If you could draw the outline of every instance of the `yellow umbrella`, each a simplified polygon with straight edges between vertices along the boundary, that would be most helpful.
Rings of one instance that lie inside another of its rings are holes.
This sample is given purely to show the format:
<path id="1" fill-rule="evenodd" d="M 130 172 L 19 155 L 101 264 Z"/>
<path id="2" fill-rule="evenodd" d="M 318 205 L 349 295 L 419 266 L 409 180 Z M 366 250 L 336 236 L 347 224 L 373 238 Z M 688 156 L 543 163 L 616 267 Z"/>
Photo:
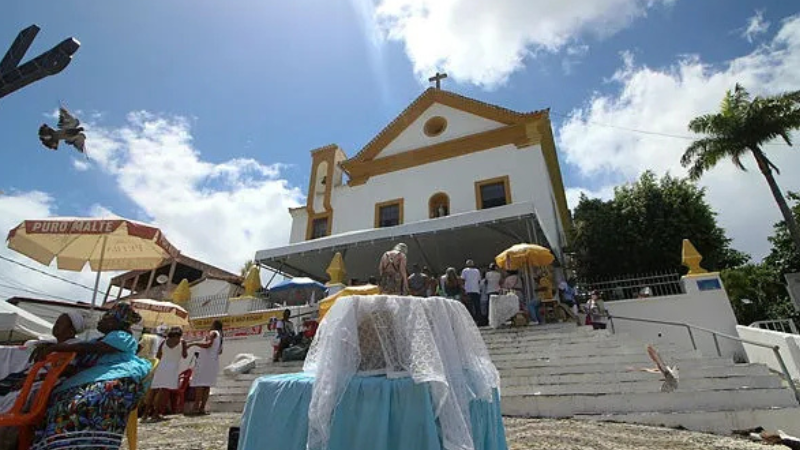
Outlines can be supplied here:
<path id="1" fill-rule="evenodd" d="M 142 316 L 141 326 L 148 328 L 155 328 L 162 325 L 169 327 L 177 326 L 183 328 L 188 328 L 189 324 L 188 320 L 189 316 L 188 312 L 182 307 L 173 303 L 149 299 L 137 299 L 129 301 L 134 310 Z"/>
<path id="2" fill-rule="evenodd" d="M 245 279 L 244 284 L 245 291 L 244 296 L 247 297 L 251 297 L 255 296 L 256 292 L 262 287 L 260 275 L 260 267 L 253 265 L 255 266 L 251 267 Z"/>
<path id="3" fill-rule="evenodd" d="M 191 298 L 191 291 L 188 280 L 184 278 L 172 293 L 170 298 L 176 303 L 184 303 L 188 302 Z"/>
<path id="4" fill-rule="evenodd" d="M 518 270 L 530 266 L 535 266 L 540 267 L 550 265 L 554 260 L 554 256 L 550 250 L 544 247 L 538 245 L 521 243 L 523 244 L 517 244 L 505 250 L 495 257 L 495 261 L 498 266 L 507 270 Z"/>
<path id="5" fill-rule="evenodd" d="M 321 321 L 338 298 L 353 295 L 376 295 L 380 293 L 378 286 L 367 284 L 368 285 L 354 286 L 350 286 L 332 295 L 327 297 L 319 302 L 319 320 Z"/>

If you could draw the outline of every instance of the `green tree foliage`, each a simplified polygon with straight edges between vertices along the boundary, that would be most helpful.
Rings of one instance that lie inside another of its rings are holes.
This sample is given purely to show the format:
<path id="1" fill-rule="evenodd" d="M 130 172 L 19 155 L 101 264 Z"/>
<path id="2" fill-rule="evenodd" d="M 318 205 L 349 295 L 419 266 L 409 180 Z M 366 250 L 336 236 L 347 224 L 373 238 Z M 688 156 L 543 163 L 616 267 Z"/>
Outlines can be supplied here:
<path id="1" fill-rule="evenodd" d="M 574 212 L 573 246 L 578 271 L 581 276 L 589 279 L 664 270 L 675 270 L 681 267 L 682 239 L 690 239 L 703 256 L 703 266 L 712 271 L 743 264 L 748 261 L 748 256 L 732 249 L 723 229 L 717 225 L 715 214 L 705 200 L 705 191 L 689 181 L 667 175 L 660 179 L 648 170 L 634 183 L 616 187 L 613 200 L 606 201 L 582 196 Z"/>
<path id="2" fill-rule="evenodd" d="M 747 325 L 760 320 L 784 319 L 792 315 L 794 309 L 788 297 L 785 286 L 780 280 L 779 274 L 769 264 L 748 264 L 733 269 L 723 270 L 721 274 L 722 280 L 738 321 L 740 324 Z"/>
<path id="3" fill-rule="evenodd" d="M 770 160 L 765 151 L 765 145 L 771 141 L 780 138 L 791 146 L 790 132 L 800 129 L 800 91 L 796 91 L 774 96 L 752 98 L 746 89 L 737 84 L 733 90 L 726 93 L 718 113 L 702 115 L 689 122 L 689 130 L 706 136 L 693 142 L 686 150 L 681 160 L 682 165 L 689 168 L 690 177 L 696 180 L 722 160 L 730 158 L 737 168 L 746 170 L 742 159 L 747 156 L 752 156 L 765 179 L 783 216 L 786 229 L 794 244 L 795 252 L 800 253 L 800 229 L 774 177 L 773 172 L 780 173 L 778 167 Z"/>
<path id="4" fill-rule="evenodd" d="M 773 247 L 761 264 L 749 264 L 722 272 L 722 279 L 739 323 L 745 325 L 760 320 L 784 319 L 796 315 L 787 291 L 783 274 L 800 271 L 800 256 L 794 249 L 794 245 L 784 220 L 775 224 L 773 234 L 769 239 Z M 800 220 L 800 196 L 796 193 L 788 193 L 787 198 L 793 202 L 792 211 L 795 218 Z M 749 300 L 749 304 L 742 300 Z"/>
<path id="5" fill-rule="evenodd" d="M 765 262 L 775 269 L 781 276 L 786 273 L 800 272 L 800 253 L 794 249 L 793 242 L 785 221 L 775 223 L 773 235 L 768 239 L 772 245 L 771 253 L 765 258 Z M 787 196 L 789 200 L 793 202 L 792 211 L 796 221 L 800 221 L 800 194 L 796 192 L 790 192 Z"/>

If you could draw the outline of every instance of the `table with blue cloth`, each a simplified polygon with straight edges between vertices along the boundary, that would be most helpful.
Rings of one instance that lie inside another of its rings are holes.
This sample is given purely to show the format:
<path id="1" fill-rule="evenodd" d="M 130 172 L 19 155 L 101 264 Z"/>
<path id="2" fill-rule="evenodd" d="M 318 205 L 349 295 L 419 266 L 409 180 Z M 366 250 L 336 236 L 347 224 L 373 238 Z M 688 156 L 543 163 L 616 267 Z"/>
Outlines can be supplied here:
<path id="1" fill-rule="evenodd" d="M 396 378 L 356 376 L 351 381 L 341 401 L 334 412 L 330 438 L 326 450 L 444 450 L 428 385 L 424 383 L 415 383 L 410 377 Z M 242 419 L 238 450 L 306 450 L 308 430 L 308 412 L 313 390 L 314 376 L 306 373 L 297 373 L 262 377 L 254 381 L 249 393 Z M 470 406 L 471 426 L 475 450 L 507 450 L 498 392 L 494 391 L 494 402 L 475 400 Z"/>

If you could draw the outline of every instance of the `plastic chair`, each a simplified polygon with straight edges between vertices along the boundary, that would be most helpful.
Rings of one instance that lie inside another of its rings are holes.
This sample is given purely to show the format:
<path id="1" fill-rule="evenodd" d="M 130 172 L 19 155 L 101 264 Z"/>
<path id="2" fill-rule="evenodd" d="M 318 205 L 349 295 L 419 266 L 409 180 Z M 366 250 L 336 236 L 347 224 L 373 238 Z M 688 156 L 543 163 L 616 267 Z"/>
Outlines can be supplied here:
<path id="1" fill-rule="evenodd" d="M 191 368 L 189 368 L 180 373 L 178 379 L 178 388 L 173 390 L 169 390 L 172 413 L 176 414 L 180 414 L 183 412 L 185 403 L 185 394 L 189 387 L 191 378 L 193 372 Z M 165 412 L 161 411 L 159 413 L 163 414 Z"/>
<path id="2" fill-rule="evenodd" d="M 4 414 L 0 414 L 0 426 L 11 426 L 19 428 L 18 449 L 23 450 L 30 449 L 33 441 L 33 430 L 44 418 L 50 394 L 59 380 L 60 376 L 74 358 L 76 353 L 50 353 L 44 360 L 34 364 L 26 377 L 21 391 L 10 411 Z M 30 409 L 25 412 L 25 407 L 39 372 L 47 366 L 49 366 L 47 373 L 41 385 L 33 398 Z"/>
<path id="3" fill-rule="evenodd" d="M 128 419 L 125 430 L 125 435 L 128 442 L 128 450 L 137 450 L 138 444 L 138 413 L 139 405 L 136 405 L 131 412 Z M 152 380 L 159 362 L 158 360 L 152 360 L 148 359 L 152 364 L 152 368 L 148 375 L 141 381 L 144 386 L 148 386 Z M 145 395 L 140 402 L 144 401 Z M 152 361 L 156 361 L 153 364 Z"/>

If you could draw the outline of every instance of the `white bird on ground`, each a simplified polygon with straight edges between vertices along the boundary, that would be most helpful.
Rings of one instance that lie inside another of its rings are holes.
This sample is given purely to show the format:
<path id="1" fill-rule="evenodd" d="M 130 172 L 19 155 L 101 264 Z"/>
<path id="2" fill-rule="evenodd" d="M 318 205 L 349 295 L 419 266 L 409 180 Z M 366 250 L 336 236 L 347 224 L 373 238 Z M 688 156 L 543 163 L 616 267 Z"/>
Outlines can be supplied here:
<path id="1" fill-rule="evenodd" d="M 647 352 L 650 357 L 655 363 L 658 369 L 664 375 L 664 382 L 661 387 L 661 392 L 672 392 L 678 388 L 678 370 L 676 366 L 670 367 L 665 364 L 656 350 L 651 344 L 647 344 Z"/>

